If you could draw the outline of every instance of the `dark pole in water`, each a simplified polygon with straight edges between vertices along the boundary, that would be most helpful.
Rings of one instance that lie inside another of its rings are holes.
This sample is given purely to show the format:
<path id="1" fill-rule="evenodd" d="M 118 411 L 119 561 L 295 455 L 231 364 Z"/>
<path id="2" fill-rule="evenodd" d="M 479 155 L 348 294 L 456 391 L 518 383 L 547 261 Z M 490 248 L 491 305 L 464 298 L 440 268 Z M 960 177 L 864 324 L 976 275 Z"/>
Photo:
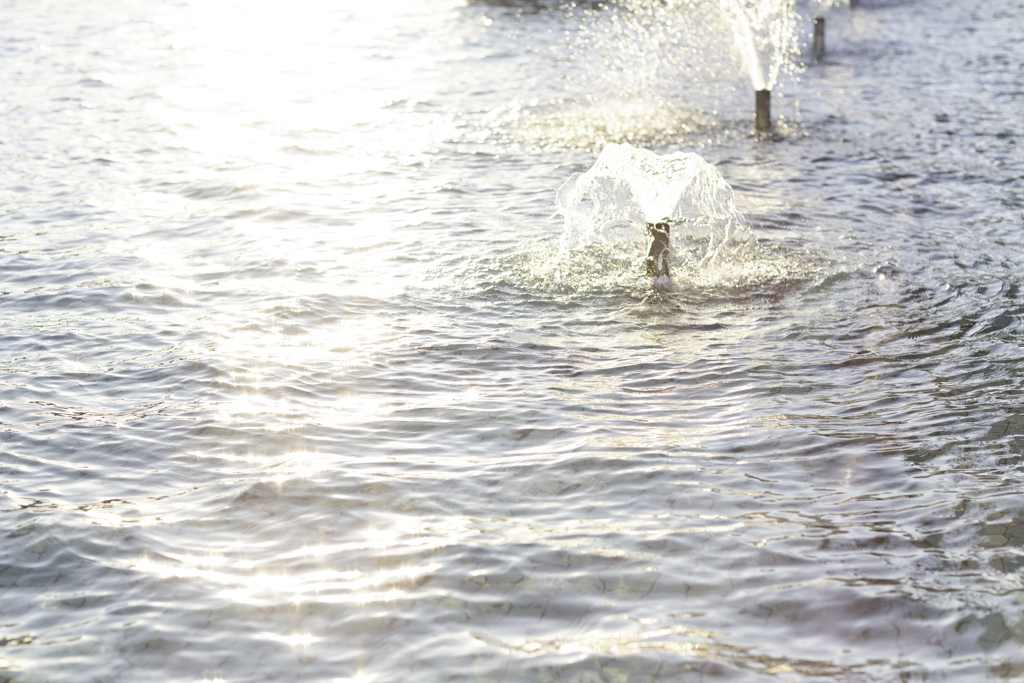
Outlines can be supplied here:
<path id="1" fill-rule="evenodd" d="M 755 131 L 769 131 L 772 127 L 770 108 L 770 90 L 756 90 L 755 113 Z"/>
<path id="2" fill-rule="evenodd" d="M 670 277 L 668 260 L 669 254 L 669 224 L 667 219 L 656 223 L 646 223 L 646 229 L 651 238 L 649 250 L 646 260 L 646 270 L 649 277 L 657 278 L 663 276 Z"/>
<path id="3" fill-rule="evenodd" d="M 825 49 L 825 17 L 814 17 L 814 29 L 813 50 L 815 54 L 822 54 Z"/>

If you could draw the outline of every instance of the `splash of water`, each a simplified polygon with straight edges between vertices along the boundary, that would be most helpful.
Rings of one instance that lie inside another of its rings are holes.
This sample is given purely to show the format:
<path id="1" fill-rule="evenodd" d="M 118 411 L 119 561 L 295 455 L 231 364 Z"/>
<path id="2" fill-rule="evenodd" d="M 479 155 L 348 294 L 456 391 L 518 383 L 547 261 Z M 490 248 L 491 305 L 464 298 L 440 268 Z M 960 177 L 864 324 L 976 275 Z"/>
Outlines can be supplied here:
<path id="1" fill-rule="evenodd" d="M 827 256 L 802 247 L 754 238 L 745 218 L 735 205 L 733 189 L 716 168 L 694 153 L 662 155 L 626 144 L 608 144 L 590 170 L 570 176 L 557 191 L 556 202 L 564 223 L 558 248 L 552 250 L 550 241 L 539 242 L 503 261 L 500 269 L 489 265 L 484 272 L 502 272 L 512 283 L 566 295 L 627 294 L 644 301 L 649 296 L 667 296 L 685 305 L 779 297 L 810 280 L 820 279 L 829 269 Z M 672 282 L 654 282 L 647 274 L 646 263 L 653 237 L 646 225 L 667 220 L 671 223 L 670 266 Z"/>
<path id="2" fill-rule="evenodd" d="M 618 142 L 653 148 L 679 145 L 682 140 L 691 148 L 715 144 L 740 130 L 746 135 L 750 103 L 748 90 L 741 85 L 745 73 L 757 89 L 772 89 L 784 74 L 799 72 L 796 0 L 711 0 L 691 3 L 674 0 L 622 0 L 612 3 L 569 3 L 564 6 L 564 36 L 545 45 L 561 71 L 557 82 L 530 84 L 531 99 L 499 105 L 490 112 L 483 125 L 488 140 L 536 149 L 581 148 L 599 152 L 606 143 Z"/>
<path id="3" fill-rule="evenodd" d="M 608 144 L 591 170 L 571 176 L 557 191 L 556 203 L 565 220 L 559 259 L 563 263 L 575 261 L 579 252 L 618 243 L 632 244 L 634 250 L 642 249 L 646 224 L 668 220 L 672 226 L 673 259 L 685 269 L 699 268 L 718 261 L 727 262 L 755 242 L 743 216 L 735 207 L 733 191 L 717 169 L 698 155 L 690 153 L 676 153 L 664 156 L 626 144 Z"/>
<path id="4" fill-rule="evenodd" d="M 562 30 L 542 47 L 558 65 L 559 77 L 556 81 L 532 83 L 526 91 L 530 98 L 496 107 L 484 123 L 502 143 L 539 149 L 580 148 L 599 153 L 606 143 L 625 142 L 646 147 L 678 146 L 683 138 L 689 146 L 712 144 L 731 132 L 728 119 L 724 120 L 718 113 L 748 109 L 746 91 L 737 93 L 735 61 L 730 40 L 722 41 L 724 24 L 715 2 L 680 2 L 661 0 L 623 0 L 612 3 L 568 3 L 563 9 Z M 538 41 L 547 41 L 546 35 L 533 37 Z"/>
<path id="5" fill-rule="evenodd" d="M 795 0 L 719 0 L 720 9 L 732 30 L 736 48 L 739 53 L 744 70 L 749 74 L 754 90 L 771 90 L 778 81 L 779 75 L 786 70 L 795 68 L 792 56 L 800 50 L 797 29 L 798 18 L 795 8 Z"/>

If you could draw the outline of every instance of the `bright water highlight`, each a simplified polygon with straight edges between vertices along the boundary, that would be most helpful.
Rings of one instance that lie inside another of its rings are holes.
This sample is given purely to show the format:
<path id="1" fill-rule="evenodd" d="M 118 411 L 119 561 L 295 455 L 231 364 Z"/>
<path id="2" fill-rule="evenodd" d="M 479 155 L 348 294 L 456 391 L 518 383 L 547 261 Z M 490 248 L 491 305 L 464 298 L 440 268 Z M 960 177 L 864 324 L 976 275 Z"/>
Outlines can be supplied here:
<path id="1" fill-rule="evenodd" d="M 0 5 L 0 151 L 0 304 L 3 312 L 0 404 L 0 681 L 945 681 L 1014 680 L 1024 675 L 1024 409 L 1024 285 L 1023 12 L 1019 0 L 884 2 L 828 8 L 828 50 L 816 63 L 809 51 L 811 4 L 793 7 L 795 40 L 773 86 L 774 134 L 753 136 L 751 78 L 718 1 L 562 8 L 532 0 L 254 3 L 13 1 Z M 730 257 L 705 258 L 713 225 L 678 231 L 670 286 L 653 286 L 643 270 L 643 233 L 626 220 L 573 231 L 555 193 L 593 168 L 609 143 L 632 156 L 696 154 L 718 173 L 750 238 Z"/>

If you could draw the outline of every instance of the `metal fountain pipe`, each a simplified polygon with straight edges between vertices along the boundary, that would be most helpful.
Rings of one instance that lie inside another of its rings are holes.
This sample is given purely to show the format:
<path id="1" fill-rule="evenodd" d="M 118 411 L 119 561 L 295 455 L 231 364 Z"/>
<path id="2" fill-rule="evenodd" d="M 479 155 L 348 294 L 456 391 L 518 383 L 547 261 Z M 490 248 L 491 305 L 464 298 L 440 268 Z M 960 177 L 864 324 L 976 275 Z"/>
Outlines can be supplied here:
<path id="1" fill-rule="evenodd" d="M 670 226 L 667 218 L 655 223 L 646 223 L 646 231 L 651 240 L 648 254 L 646 258 L 646 273 L 650 277 L 670 276 L 668 259 L 670 248 L 670 241 L 669 236 Z"/>
<path id="2" fill-rule="evenodd" d="M 825 49 L 825 17 L 815 17 L 813 21 L 814 23 L 814 29 L 813 50 L 815 54 L 822 54 Z"/>
<path id="3" fill-rule="evenodd" d="M 770 107 L 770 90 L 765 89 L 756 91 L 755 106 L 755 130 L 761 132 L 770 130 L 772 126 Z"/>

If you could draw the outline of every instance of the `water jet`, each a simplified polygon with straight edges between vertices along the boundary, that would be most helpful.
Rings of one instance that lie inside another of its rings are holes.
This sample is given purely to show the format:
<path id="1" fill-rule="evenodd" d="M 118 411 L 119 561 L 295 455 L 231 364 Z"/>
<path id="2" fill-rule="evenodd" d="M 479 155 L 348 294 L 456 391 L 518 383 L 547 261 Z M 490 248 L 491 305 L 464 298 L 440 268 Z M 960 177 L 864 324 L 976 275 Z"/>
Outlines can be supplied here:
<path id="1" fill-rule="evenodd" d="M 772 125 L 770 109 L 770 90 L 763 89 L 756 91 L 755 104 L 755 130 L 759 132 L 767 131 L 771 129 Z"/>
<path id="2" fill-rule="evenodd" d="M 825 49 L 825 17 L 814 17 L 814 27 L 813 50 L 816 56 L 823 53 Z"/>

